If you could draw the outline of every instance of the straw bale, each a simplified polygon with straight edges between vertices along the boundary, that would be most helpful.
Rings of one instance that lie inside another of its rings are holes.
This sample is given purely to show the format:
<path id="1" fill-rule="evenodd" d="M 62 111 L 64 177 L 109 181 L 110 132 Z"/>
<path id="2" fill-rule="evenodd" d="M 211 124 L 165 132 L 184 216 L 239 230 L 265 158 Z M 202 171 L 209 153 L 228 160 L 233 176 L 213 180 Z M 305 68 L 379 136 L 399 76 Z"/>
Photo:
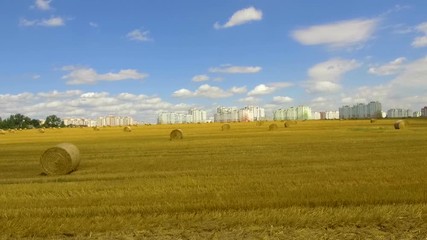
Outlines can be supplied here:
<path id="1" fill-rule="evenodd" d="M 221 128 L 222 130 L 223 131 L 227 131 L 231 129 L 231 128 L 230 124 L 224 124 L 224 126 L 223 124 Z"/>
<path id="2" fill-rule="evenodd" d="M 76 170 L 80 163 L 80 156 L 79 149 L 75 145 L 68 143 L 62 143 L 46 150 L 42 155 L 40 159 L 41 169 L 42 167 L 43 172 L 49 175 L 61 175 L 68 174 Z"/>
<path id="3" fill-rule="evenodd" d="M 123 131 L 127 132 L 131 132 L 132 130 L 130 126 L 125 126 L 127 127 L 124 127 Z"/>
<path id="4" fill-rule="evenodd" d="M 97 126 L 96 126 L 92 128 L 94 129 L 92 130 L 96 131 L 100 131 L 100 128 Z"/>
<path id="5" fill-rule="evenodd" d="M 401 120 L 399 120 L 394 123 L 394 128 L 397 129 L 403 129 L 405 126 L 405 121 Z"/>
<path id="6" fill-rule="evenodd" d="M 174 129 L 176 130 L 172 130 L 170 134 L 170 140 L 178 140 L 183 139 L 183 133 L 181 129 Z"/>
<path id="7" fill-rule="evenodd" d="M 6 131 L 2 130 L 0 130 L 0 134 L 3 135 L 7 134 L 6 133 Z"/>
<path id="8" fill-rule="evenodd" d="M 376 119 L 372 119 L 371 118 L 370 123 L 375 123 L 376 121 Z"/>
<path id="9" fill-rule="evenodd" d="M 274 123 L 269 125 L 269 130 L 272 131 L 277 130 L 278 129 L 278 125 Z"/>
<path id="10" fill-rule="evenodd" d="M 38 131 L 41 133 L 45 133 L 45 129 L 44 128 L 40 128 Z"/>

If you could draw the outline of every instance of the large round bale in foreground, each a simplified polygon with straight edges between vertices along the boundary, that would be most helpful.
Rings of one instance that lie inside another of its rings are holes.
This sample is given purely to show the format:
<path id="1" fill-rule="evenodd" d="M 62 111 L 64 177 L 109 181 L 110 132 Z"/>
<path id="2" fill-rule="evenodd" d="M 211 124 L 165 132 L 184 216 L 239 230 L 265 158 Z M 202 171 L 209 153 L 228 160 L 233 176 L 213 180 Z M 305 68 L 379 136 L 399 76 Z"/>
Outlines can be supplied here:
<path id="1" fill-rule="evenodd" d="M 269 127 L 269 131 L 273 131 L 278 129 L 278 125 L 274 123 L 272 124 L 270 124 Z"/>
<path id="2" fill-rule="evenodd" d="M 223 130 L 221 131 L 226 131 L 230 130 L 231 127 L 230 124 L 224 124 L 225 125 L 222 125 L 221 129 Z"/>
<path id="3" fill-rule="evenodd" d="M 125 132 L 131 132 L 132 130 L 130 126 L 126 126 L 123 130 Z"/>
<path id="4" fill-rule="evenodd" d="M 76 170 L 79 165 L 80 161 L 80 154 L 78 149 L 75 145 L 68 143 L 62 143 L 46 150 L 42 155 L 40 159 L 40 162 L 43 172 L 49 175 L 62 175 L 70 173 L 75 170 Z"/>
<path id="5" fill-rule="evenodd" d="M 394 128 L 397 129 L 403 129 L 405 126 L 405 122 L 403 120 L 399 120 L 394 123 Z"/>
<path id="6" fill-rule="evenodd" d="M 170 134 L 170 140 L 176 140 L 183 139 L 183 133 L 181 129 L 174 129 L 176 130 L 172 130 Z"/>

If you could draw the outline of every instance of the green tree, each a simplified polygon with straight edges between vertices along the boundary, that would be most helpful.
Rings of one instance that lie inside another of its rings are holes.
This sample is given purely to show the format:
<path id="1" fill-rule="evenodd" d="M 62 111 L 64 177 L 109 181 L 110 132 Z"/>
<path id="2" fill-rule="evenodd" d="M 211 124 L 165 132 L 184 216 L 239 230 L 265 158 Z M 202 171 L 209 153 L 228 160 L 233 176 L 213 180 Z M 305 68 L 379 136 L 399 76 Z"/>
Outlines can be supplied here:
<path id="1" fill-rule="evenodd" d="M 63 126 L 63 123 L 61 119 L 55 115 L 49 115 L 51 116 L 47 116 L 44 124 L 45 127 L 59 127 Z"/>

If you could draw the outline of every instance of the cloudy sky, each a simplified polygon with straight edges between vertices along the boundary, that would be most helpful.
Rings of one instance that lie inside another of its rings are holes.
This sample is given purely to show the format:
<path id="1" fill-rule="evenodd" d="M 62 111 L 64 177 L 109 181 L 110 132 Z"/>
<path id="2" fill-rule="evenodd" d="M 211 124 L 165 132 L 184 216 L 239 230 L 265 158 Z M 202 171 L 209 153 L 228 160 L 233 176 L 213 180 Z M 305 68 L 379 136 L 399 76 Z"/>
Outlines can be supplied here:
<path id="1" fill-rule="evenodd" d="M 217 106 L 242 107 L 249 105 L 263 106 L 269 115 L 275 109 L 308 104 L 315 111 L 337 110 L 342 105 L 380 101 L 384 110 L 391 108 L 409 108 L 417 112 L 427 104 L 427 1 L 364 0 L 354 1 L 324 0 L 320 1 L 306 0 L 295 1 L 273 0 L 123 0 L 0 0 L 0 117 L 4 118 L 12 114 L 21 113 L 34 118 L 44 118 L 52 113 L 62 117 L 85 117 L 92 118 L 111 114 L 135 117 L 138 121 L 155 122 L 157 113 L 164 111 L 181 112 L 193 107 L 204 109 L 211 114 Z"/>

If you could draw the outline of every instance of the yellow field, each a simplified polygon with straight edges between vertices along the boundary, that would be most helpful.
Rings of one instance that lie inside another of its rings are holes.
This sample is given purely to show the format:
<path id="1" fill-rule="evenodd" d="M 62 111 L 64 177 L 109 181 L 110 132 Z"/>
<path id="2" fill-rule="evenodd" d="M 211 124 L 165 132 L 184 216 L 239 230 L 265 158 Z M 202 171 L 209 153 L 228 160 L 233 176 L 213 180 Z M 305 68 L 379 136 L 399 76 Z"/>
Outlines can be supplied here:
<path id="1" fill-rule="evenodd" d="M 427 120 L 413 119 L 405 129 L 397 130 L 393 128 L 394 120 L 379 120 L 371 124 L 369 120 L 319 121 L 300 121 L 286 129 L 283 122 L 277 122 L 278 130 L 268 131 L 271 121 L 259 126 L 255 123 L 231 123 L 230 131 L 221 131 L 222 124 L 160 125 L 132 127 L 132 132 L 124 132 L 122 128 L 103 128 L 96 132 L 92 128 L 48 129 L 43 134 L 34 129 L 0 135 L 0 239 L 30 238 L 71 239 L 365 239 L 425 239 L 427 235 Z M 63 142 L 73 143 L 80 149 L 81 163 L 77 171 L 64 176 L 43 176 L 38 159 L 46 149 Z M 176 128 L 184 130 L 184 140 L 169 141 L 169 132 Z"/>

